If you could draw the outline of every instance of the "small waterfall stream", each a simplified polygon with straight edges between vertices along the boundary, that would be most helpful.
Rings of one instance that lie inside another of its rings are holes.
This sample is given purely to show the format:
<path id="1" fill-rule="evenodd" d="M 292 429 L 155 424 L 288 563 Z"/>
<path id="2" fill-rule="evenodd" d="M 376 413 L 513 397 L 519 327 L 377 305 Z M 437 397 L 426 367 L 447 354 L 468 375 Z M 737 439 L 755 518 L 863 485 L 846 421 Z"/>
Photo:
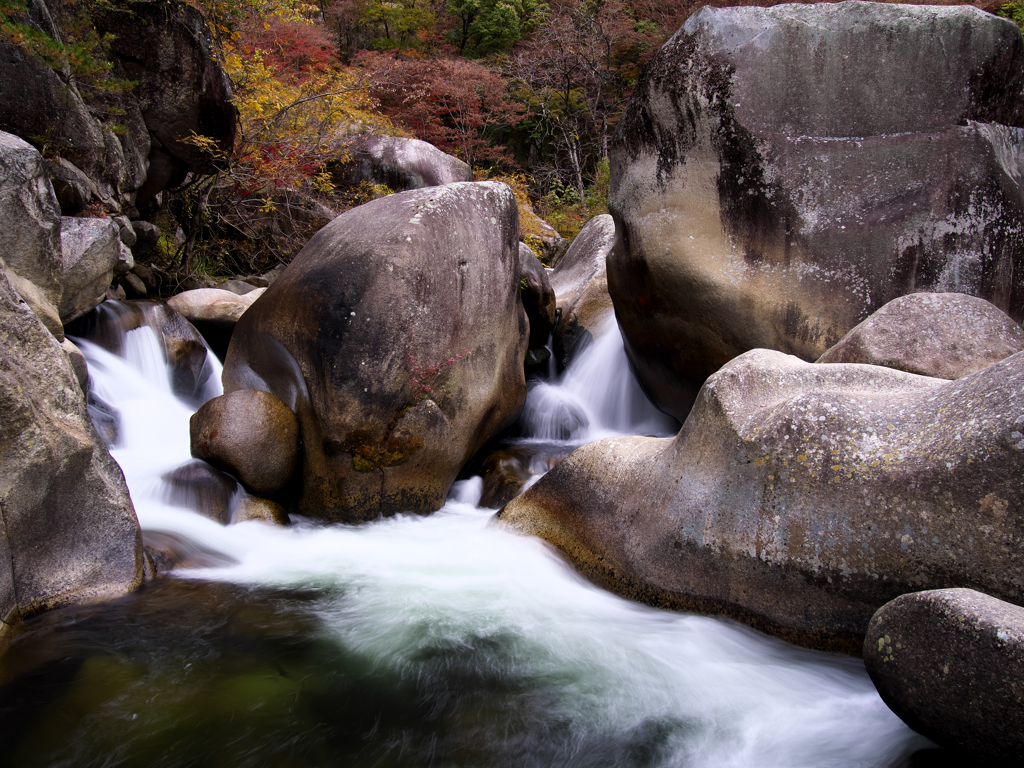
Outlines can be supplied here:
<path id="1" fill-rule="evenodd" d="M 353 528 L 298 519 L 286 529 L 251 521 L 227 528 L 167 502 L 160 475 L 189 460 L 188 421 L 193 409 L 174 398 L 152 329 L 131 330 L 124 358 L 82 341 L 96 395 L 119 412 L 119 440 L 111 453 L 123 468 L 145 534 L 174 536 L 213 556 L 206 567 L 176 571 L 118 602 L 45 613 L 14 641 L 9 657 L 17 673 L 0 691 L 0 734 L 14 765 L 121 766 L 682 766 L 893 767 L 929 743 L 906 728 L 880 701 L 859 660 L 796 648 L 726 620 L 660 611 L 616 597 L 584 581 L 548 545 L 489 525 L 494 510 L 478 508 L 480 478 L 460 481 L 443 509 L 429 517 L 400 516 Z M 526 416 L 535 440 L 580 442 L 619 432 L 664 433 L 671 423 L 652 409 L 629 374 L 617 332 L 605 333 L 556 383 L 533 385 Z"/>

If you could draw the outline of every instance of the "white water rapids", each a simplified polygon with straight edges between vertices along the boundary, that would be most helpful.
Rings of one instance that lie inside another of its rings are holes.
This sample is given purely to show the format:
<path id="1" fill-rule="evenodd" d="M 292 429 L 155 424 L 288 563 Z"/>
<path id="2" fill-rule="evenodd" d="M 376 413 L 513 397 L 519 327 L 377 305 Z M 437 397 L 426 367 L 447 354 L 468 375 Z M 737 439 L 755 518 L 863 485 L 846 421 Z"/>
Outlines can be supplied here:
<path id="1" fill-rule="evenodd" d="M 234 559 L 233 565 L 176 572 L 176 576 L 257 587 L 312 590 L 318 644 L 356 657 L 374 685 L 411 686 L 424 701 L 424 723 L 389 725 L 386 711 L 359 737 L 370 742 L 388 732 L 381 765 L 718 766 L 813 767 L 894 766 L 929 743 L 905 727 L 879 699 L 859 660 L 799 649 L 726 620 L 661 611 L 627 601 L 588 584 L 547 545 L 488 524 L 494 511 L 478 508 L 480 480 L 461 481 L 444 508 L 430 517 L 402 516 L 356 527 L 300 521 L 284 529 L 253 521 L 227 527 L 166 503 L 161 474 L 190 460 L 188 422 L 192 409 L 173 397 L 155 333 L 147 326 L 129 332 L 131 355 L 122 359 L 84 341 L 94 392 L 120 412 L 120 436 L 112 454 L 124 471 L 143 531 L 171 532 Z M 619 337 L 614 329 L 586 350 L 559 383 L 532 386 L 526 416 L 536 438 L 582 441 L 610 433 L 663 431 L 667 422 L 645 402 L 629 372 Z M 466 743 L 484 751 L 460 758 Z M 343 673 L 325 666 L 324 677 Z"/>

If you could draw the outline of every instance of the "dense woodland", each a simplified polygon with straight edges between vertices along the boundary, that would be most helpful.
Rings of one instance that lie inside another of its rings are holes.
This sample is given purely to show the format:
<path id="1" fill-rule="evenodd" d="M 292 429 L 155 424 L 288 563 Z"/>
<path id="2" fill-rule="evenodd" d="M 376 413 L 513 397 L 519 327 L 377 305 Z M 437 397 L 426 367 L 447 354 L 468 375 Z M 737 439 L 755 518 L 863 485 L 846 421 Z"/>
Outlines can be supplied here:
<path id="1" fill-rule="evenodd" d="M 609 178 L 607 148 L 619 117 L 647 59 L 701 3 L 689 0 L 676 4 L 642 0 L 322 0 L 315 5 L 295 0 L 188 0 L 203 12 L 213 33 L 215 52 L 232 81 L 239 115 L 239 136 L 230 154 L 219 150 L 211 139 L 197 134 L 191 140 L 211 153 L 218 173 L 187 179 L 153 217 L 165 233 L 160 251 L 165 267 L 182 274 L 217 275 L 254 273 L 287 261 L 332 214 L 392 191 L 375 183 L 347 189 L 336 185 L 330 169 L 345 161 L 347 141 L 362 133 L 386 133 L 423 139 L 471 164 L 478 179 L 499 179 L 513 186 L 525 210 L 531 206 L 568 239 L 592 216 L 605 211 Z M 103 55 L 111 41 L 96 33 L 90 22 L 94 13 L 131 13 L 131 3 L 103 0 L 63 4 L 68 38 L 58 43 L 16 21 L 26 0 L 0 0 L 0 33 L 55 66 L 72 69 L 83 92 L 92 94 L 97 109 L 108 108 L 112 95 L 133 85 L 115 77 Z M 1001 6 L 1001 13 L 1024 25 L 1024 1 Z"/>

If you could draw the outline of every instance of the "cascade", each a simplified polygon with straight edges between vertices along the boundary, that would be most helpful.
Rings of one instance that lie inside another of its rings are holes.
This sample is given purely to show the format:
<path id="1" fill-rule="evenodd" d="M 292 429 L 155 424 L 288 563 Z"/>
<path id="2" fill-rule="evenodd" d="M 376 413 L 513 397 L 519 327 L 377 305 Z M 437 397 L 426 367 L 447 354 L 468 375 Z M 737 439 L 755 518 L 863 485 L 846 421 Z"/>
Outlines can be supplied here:
<path id="1" fill-rule="evenodd" d="M 253 521 L 225 527 L 169 502 L 161 475 L 189 460 L 188 419 L 194 409 L 173 396 L 155 332 L 144 326 L 128 333 L 122 357 L 82 340 L 96 397 L 117 411 L 117 438 L 110 452 L 123 468 L 146 539 L 169 537 L 209 556 L 110 605 L 77 607 L 42 615 L 11 645 L 9 681 L 0 690 L 0 734 L 15 765 L 252 766 L 364 765 L 369 766 L 893 766 L 930 743 L 904 726 L 880 700 L 859 660 L 800 649 L 724 619 L 666 612 L 619 598 L 584 581 L 546 543 L 507 532 L 490 522 L 494 510 L 479 509 L 480 477 L 458 482 L 445 506 L 432 516 L 401 515 L 362 526 L 327 525 L 299 518 L 286 529 Z M 526 415 L 532 439 L 575 443 L 623 432 L 670 434 L 673 426 L 647 403 L 628 371 L 618 332 L 609 328 L 567 371 L 560 382 L 532 385 Z"/>

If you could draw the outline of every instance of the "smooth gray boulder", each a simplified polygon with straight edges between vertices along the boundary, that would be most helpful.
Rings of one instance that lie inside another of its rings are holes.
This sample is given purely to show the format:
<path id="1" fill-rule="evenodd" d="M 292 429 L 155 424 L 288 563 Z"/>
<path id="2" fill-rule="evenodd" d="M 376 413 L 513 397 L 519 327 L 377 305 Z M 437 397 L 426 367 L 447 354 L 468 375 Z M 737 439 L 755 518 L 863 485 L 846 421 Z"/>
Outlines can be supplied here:
<path id="1" fill-rule="evenodd" d="M 917 293 L 892 300 L 855 327 L 815 362 L 822 363 L 858 363 L 879 365 L 933 377 L 953 379 L 978 371 L 1024 349 L 1024 330 L 1006 314 L 985 300 L 959 293 Z"/>
<path id="2" fill-rule="evenodd" d="M 611 182 L 609 201 L 621 244 L 608 259 L 608 281 L 630 361 L 644 388 L 660 408 L 682 419 L 705 378 L 732 358 L 752 348 L 772 348 L 813 361 L 870 314 L 897 296 L 915 292 L 961 292 L 985 298 L 1019 322 L 1024 316 L 1024 191 L 1024 40 L 1014 23 L 968 6 L 942 7 L 855 2 L 703 9 L 693 15 L 650 61 L 625 111 L 610 150 Z"/>
<path id="3" fill-rule="evenodd" d="M 993 761 L 993 765 L 1017 765 L 1024 754 L 1024 608 L 969 589 L 940 589 L 903 595 L 881 607 L 871 620 L 863 648 L 865 665 L 884 702 L 912 728 L 945 748 L 972 753 L 964 756 Z"/>
<path id="4" fill-rule="evenodd" d="M 657 605 L 728 615 L 800 644 L 858 654 L 872 613 L 899 594 L 937 587 L 969 587 L 1015 603 L 1024 599 L 1024 552 L 1018 544 L 1024 531 L 1024 352 L 975 373 L 952 382 L 869 365 L 815 365 L 778 352 L 755 349 L 730 362 L 707 381 L 691 414 L 675 439 L 634 437 L 599 440 L 577 450 L 501 511 L 500 520 L 521 531 L 541 536 L 562 550 L 585 575 L 618 593 Z"/>
<path id="5" fill-rule="evenodd" d="M 525 400 L 524 359 L 529 325 L 520 298 L 518 209 L 512 191 L 502 183 L 458 183 L 390 195 L 345 212 L 321 229 L 238 322 L 224 363 L 224 391 L 269 390 L 298 415 L 303 449 L 296 509 L 302 514 L 329 520 L 356 522 L 407 511 L 425 513 L 440 509 L 460 469 L 478 449 L 517 419 Z"/>
<path id="6" fill-rule="evenodd" d="M 122 262 L 123 257 L 118 225 L 112 219 L 63 217 L 60 232 L 63 272 L 61 284 L 62 289 L 59 309 L 62 322 L 66 324 L 80 317 L 101 303 L 117 269 Z"/>
<path id="7" fill-rule="evenodd" d="M 473 180 L 473 172 L 468 164 L 422 140 L 393 136 L 360 136 L 353 139 L 336 142 L 335 149 L 347 150 L 348 158 L 345 162 L 332 161 L 328 166 L 336 185 L 342 187 L 354 186 L 363 181 L 385 185 L 396 192 Z"/>
<path id="8" fill-rule="evenodd" d="M 555 291 L 560 318 L 554 337 L 554 351 L 560 364 L 565 368 L 574 356 L 602 332 L 614 310 L 611 298 L 608 293 L 606 270 L 606 260 L 615 240 L 615 223 L 609 214 L 601 214 L 587 222 L 558 263 L 551 275 L 552 286 Z"/>
<path id="9" fill-rule="evenodd" d="M 0 131 L 0 230 L 3 245 L 0 262 L 13 286 L 57 339 L 64 338 L 58 308 L 60 303 L 63 268 L 61 256 L 61 212 L 45 171 L 43 158 L 31 145 L 14 135 Z"/>
<path id="10" fill-rule="evenodd" d="M 67 603 L 121 595 L 138 587 L 142 579 L 142 545 L 139 527 L 123 475 L 97 435 L 88 414 L 84 393 L 63 349 L 11 287 L 6 277 L 0 274 L 0 439 L 0 568 L 0 646 L 6 630 L 20 619 Z"/>
<path id="11" fill-rule="evenodd" d="M 192 323 L 209 323 L 232 327 L 265 289 L 256 289 L 243 295 L 219 288 L 200 288 L 182 292 L 168 299 L 167 305 Z"/>

